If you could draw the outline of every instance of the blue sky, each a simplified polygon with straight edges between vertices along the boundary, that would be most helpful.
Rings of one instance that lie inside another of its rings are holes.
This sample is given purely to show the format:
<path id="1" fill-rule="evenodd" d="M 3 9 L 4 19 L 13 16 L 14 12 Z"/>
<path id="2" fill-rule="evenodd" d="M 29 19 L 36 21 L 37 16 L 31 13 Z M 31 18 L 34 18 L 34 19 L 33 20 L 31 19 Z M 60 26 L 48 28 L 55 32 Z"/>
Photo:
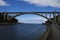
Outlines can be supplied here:
<path id="1" fill-rule="evenodd" d="M 0 5 L 0 11 L 12 11 L 17 12 L 15 11 L 24 12 L 30 12 L 35 11 L 33 12 L 39 11 L 37 12 L 44 11 L 52 11 L 57 10 L 55 11 L 60 11 L 60 8 L 58 7 L 53 6 L 55 7 L 52 6 L 38 6 L 32 3 L 31 4 L 27 2 L 23 1 L 19 0 L 21 1 L 17 0 L 5 0 L 3 1 L 7 4 L 3 5 Z"/>
<path id="2" fill-rule="evenodd" d="M 57 11 L 60 12 L 60 1 L 59 0 L 0 0 L 0 12 L 8 11 L 7 12 L 50 12 L 50 11 L 55 11 L 55 10 Z M 18 19 L 20 19 L 20 20 L 41 20 L 41 18 L 42 18 L 42 20 L 46 20 L 43 18 L 39 16 L 30 14 L 30 15 L 27 14 L 27 15 L 22 15 L 23 16 L 17 17 Z M 25 21 L 22 21 L 22 22 L 25 22 Z M 29 21 L 26 21 L 26 22 L 29 22 Z M 35 23 L 35 21 L 34 22 Z M 39 19 L 40 18 L 40 19 Z M 38 22 L 37 22 L 38 23 Z M 40 22 L 39 23 L 40 23 Z"/>

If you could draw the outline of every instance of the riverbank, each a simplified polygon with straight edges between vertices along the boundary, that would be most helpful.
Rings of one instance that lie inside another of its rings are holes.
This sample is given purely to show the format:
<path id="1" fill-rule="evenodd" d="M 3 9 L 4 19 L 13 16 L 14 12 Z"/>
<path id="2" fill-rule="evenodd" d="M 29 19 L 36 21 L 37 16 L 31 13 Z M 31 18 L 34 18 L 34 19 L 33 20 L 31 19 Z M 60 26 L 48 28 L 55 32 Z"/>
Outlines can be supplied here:
<path id="1" fill-rule="evenodd" d="M 52 25 L 50 34 L 49 35 L 47 40 L 60 40 L 60 25 Z"/>

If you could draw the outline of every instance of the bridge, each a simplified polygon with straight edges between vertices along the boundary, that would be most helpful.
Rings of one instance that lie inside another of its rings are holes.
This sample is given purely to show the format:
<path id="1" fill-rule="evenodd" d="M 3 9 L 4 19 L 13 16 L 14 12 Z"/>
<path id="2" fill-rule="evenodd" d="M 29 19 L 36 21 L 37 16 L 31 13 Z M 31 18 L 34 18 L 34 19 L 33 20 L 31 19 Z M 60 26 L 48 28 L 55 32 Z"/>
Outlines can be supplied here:
<path id="1" fill-rule="evenodd" d="M 40 16 L 49 20 L 53 23 L 56 23 L 57 19 L 56 21 L 56 16 L 59 15 L 60 15 L 60 12 L 55 12 L 57 11 L 53 12 L 0 12 L 1 15 L 1 13 L 4 14 L 4 21 L 6 19 L 5 16 L 5 15 L 9 15 L 13 17 L 11 18 L 7 17 L 7 20 L 11 20 L 11 19 L 21 15 L 28 14 L 32 14 Z M 54 18 L 54 20 L 49 19 L 51 18 Z"/>

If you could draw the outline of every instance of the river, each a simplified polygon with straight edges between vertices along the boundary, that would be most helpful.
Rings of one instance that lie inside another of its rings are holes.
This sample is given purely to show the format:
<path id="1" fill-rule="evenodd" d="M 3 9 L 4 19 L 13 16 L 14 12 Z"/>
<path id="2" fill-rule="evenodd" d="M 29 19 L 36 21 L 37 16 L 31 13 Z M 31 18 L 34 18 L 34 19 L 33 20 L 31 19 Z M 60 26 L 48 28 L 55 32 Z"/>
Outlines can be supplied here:
<path id="1" fill-rule="evenodd" d="M 47 27 L 47 26 L 39 24 L 7 24 L 9 25 L 5 24 L 0 24 L 0 40 L 38 40 L 38 37 L 39 39 L 41 35 L 46 31 Z"/>

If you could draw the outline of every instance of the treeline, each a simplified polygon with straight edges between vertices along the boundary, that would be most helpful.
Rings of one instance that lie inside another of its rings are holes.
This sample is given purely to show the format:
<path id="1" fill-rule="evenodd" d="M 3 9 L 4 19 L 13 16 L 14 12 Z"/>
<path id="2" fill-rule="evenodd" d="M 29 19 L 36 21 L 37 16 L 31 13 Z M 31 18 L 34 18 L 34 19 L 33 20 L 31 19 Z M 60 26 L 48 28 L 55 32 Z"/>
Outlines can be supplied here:
<path id="1" fill-rule="evenodd" d="M 9 15 L 5 15 L 5 20 L 4 18 L 4 14 L 2 13 L 0 13 L 0 23 L 18 23 L 18 20 L 15 18 L 13 18 Z M 7 20 L 11 18 L 12 18 L 11 20 Z M 9 17 L 8 19 L 6 18 Z"/>

